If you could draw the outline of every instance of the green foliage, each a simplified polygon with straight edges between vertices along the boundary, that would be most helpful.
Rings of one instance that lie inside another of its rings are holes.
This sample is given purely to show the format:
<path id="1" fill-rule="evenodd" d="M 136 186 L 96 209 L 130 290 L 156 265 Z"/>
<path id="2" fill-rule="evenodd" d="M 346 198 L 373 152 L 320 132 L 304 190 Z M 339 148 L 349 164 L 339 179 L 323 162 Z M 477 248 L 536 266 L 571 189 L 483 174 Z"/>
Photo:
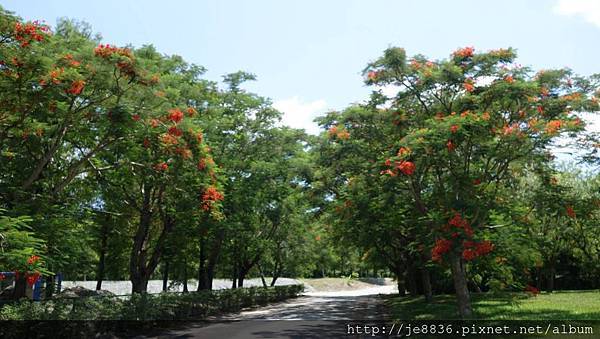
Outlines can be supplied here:
<path id="1" fill-rule="evenodd" d="M 7 271 L 19 271 L 24 272 L 28 271 L 28 267 L 27 262 L 30 257 L 34 255 L 38 255 L 43 251 L 44 245 L 44 241 L 36 237 L 28 223 L 31 223 L 31 218 L 23 216 L 19 217 L 11 217 L 4 215 L 0 215 L 0 272 Z M 37 272 L 48 272 L 40 267 Z M 0 209 L 0 213 L 6 212 Z"/>

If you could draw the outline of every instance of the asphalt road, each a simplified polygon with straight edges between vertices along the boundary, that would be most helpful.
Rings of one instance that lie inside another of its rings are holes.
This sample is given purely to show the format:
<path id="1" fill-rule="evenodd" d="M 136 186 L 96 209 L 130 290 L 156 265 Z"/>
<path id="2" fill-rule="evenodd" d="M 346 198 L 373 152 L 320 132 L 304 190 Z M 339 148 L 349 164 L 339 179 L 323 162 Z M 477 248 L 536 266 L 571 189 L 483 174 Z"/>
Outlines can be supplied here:
<path id="1" fill-rule="evenodd" d="M 348 337 L 348 325 L 357 324 L 383 319 L 386 315 L 386 311 L 379 293 L 385 294 L 395 292 L 389 285 L 381 287 L 351 291 L 313 293 L 294 299 L 260 308 L 212 318 L 207 322 L 189 323 L 182 327 L 165 331 L 151 338 L 317 338 Z"/>

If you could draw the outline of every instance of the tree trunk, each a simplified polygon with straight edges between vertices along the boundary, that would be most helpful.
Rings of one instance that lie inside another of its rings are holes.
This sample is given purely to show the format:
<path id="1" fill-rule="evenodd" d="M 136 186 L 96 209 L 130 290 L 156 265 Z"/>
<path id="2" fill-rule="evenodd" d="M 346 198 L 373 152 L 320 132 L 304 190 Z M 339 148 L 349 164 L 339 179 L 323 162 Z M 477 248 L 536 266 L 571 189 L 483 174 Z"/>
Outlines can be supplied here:
<path id="1" fill-rule="evenodd" d="M 401 273 L 396 277 L 397 281 L 397 285 L 398 291 L 399 296 L 406 296 L 406 289 L 403 278 L 402 273 Z"/>
<path id="2" fill-rule="evenodd" d="M 270 286 L 275 286 L 275 284 L 277 280 L 281 274 L 282 269 L 281 265 L 276 263 L 275 269 L 273 271 L 273 275 L 271 281 Z"/>
<path id="3" fill-rule="evenodd" d="M 102 284 L 104 278 L 105 264 L 105 258 L 107 250 L 108 232 L 108 226 L 109 218 L 107 217 L 102 226 L 101 231 L 101 239 L 100 254 L 98 266 L 96 280 L 97 278 L 96 290 L 101 290 Z"/>
<path id="4" fill-rule="evenodd" d="M 149 259 L 147 259 L 148 251 L 145 245 L 148 240 L 148 235 L 152 218 L 152 213 L 150 203 L 151 189 L 147 189 L 144 198 L 143 207 L 140 213 L 140 222 L 135 236 L 130 258 L 129 268 L 130 270 L 130 279 L 132 283 L 132 293 L 143 293 L 147 292 L 147 284 L 150 277 L 153 273 L 160 262 L 166 239 L 170 233 L 174 225 L 174 220 L 169 214 L 164 214 L 162 219 L 163 227 L 154 247 Z"/>
<path id="5" fill-rule="evenodd" d="M 249 271 L 250 267 L 249 269 L 247 266 L 243 266 L 239 268 L 238 273 L 238 287 L 243 287 L 244 281 L 246 276 Z"/>
<path id="6" fill-rule="evenodd" d="M 55 275 L 50 275 L 52 276 L 47 276 L 45 279 L 46 283 L 45 292 L 45 299 L 51 299 L 54 293 L 56 287 L 55 286 Z"/>
<path id="7" fill-rule="evenodd" d="M 146 293 L 147 291 L 148 280 L 149 280 L 147 276 L 141 275 L 136 275 L 138 276 L 133 276 L 131 277 L 132 287 L 132 293 Z"/>
<path id="8" fill-rule="evenodd" d="M 397 285 L 398 291 L 399 296 L 406 296 L 405 274 L 403 265 L 399 263 L 394 263 L 396 264 L 390 265 L 390 270 L 393 271 L 396 278 Z M 377 275 L 375 269 L 374 270 L 374 276 L 376 276 Z"/>
<path id="9" fill-rule="evenodd" d="M 257 263 L 257 268 L 258 268 L 261 280 L 262 283 L 265 288 L 269 286 L 267 285 L 263 271 L 259 263 Z"/>
<path id="10" fill-rule="evenodd" d="M 429 270 L 425 267 L 421 268 L 421 273 L 423 292 L 426 302 L 430 303 L 433 300 L 432 295 L 432 290 L 430 274 Z"/>
<path id="11" fill-rule="evenodd" d="M 232 287 L 230 288 L 234 289 L 237 288 L 238 269 L 238 267 L 234 260 L 233 266 L 232 281 Z"/>
<path id="12" fill-rule="evenodd" d="M 219 229 L 213 245 L 210 249 L 205 273 L 203 275 L 203 281 L 202 289 L 212 290 L 212 284 L 214 276 L 215 268 L 221 252 L 222 243 L 224 238 L 225 233 L 223 229 Z M 205 247 L 206 242 L 203 242 L 202 247 Z M 199 286 L 200 289 L 200 283 Z"/>
<path id="13" fill-rule="evenodd" d="M 411 264 L 406 271 L 405 276 L 405 281 L 410 295 L 413 296 L 418 296 L 418 289 L 416 279 L 416 270 L 412 264 Z"/>
<path id="14" fill-rule="evenodd" d="M 143 293 L 147 291 L 146 264 L 146 253 L 144 249 L 144 245 L 149 231 L 152 215 L 150 204 L 150 189 L 146 187 L 142 209 L 140 212 L 140 218 L 138 228 L 134 237 L 130 258 L 129 268 L 130 274 L 130 279 L 132 283 L 132 293 Z"/>
<path id="15" fill-rule="evenodd" d="M 183 289 L 183 293 L 187 293 L 189 292 L 188 287 L 188 274 L 187 265 L 187 261 L 184 261 L 184 270 Z"/>
<path id="16" fill-rule="evenodd" d="M 17 276 L 19 277 L 15 276 L 15 286 L 13 292 L 13 299 L 16 300 L 26 297 L 26 289 L 27 285 L 26 282 L 26 278 L 24 272 L 18 272 Z"/>
<path id="17" fill-rule="evenodd" d="M 542 286 L 543 272 L 541 267 L 537 267 L 536 270 L 536 288 L 541 291 L 542 290 Z"/>
<path id="18" fill-rule="evenodd" d="M 552 262 L 549 268 L 548 273 L 547 290 L 550 294 L 551 293 L 554 291 L 555 281 L 556 271 L 555 264 L 556 263 Z"/>
<path id="19" fill-rule="evenodd" d="M 466 318 L 472 316 L 472 310 L 471 306 L 470 297 L 467 285 L 466 273 L 464 269 L 462 258 L 459 255 L 455 254 L 452 255 L 450 261 L 452 274 L 459 312 L 461 318 Z"/>
<path id="20" fill-rule="evenodd" d="M 201 236 L 200 243 L 199 261 L 198 276 L 198 282 L 197 291 L 209 289 L 207 287 L 207 277 L 206 262 L 205 264 L 206 258 L 205 252 L 206 242 L 204 236 Z"/>
<path id="21" fill-rule="evenodd" d="M 163 279 L 162 290 L 163 292 L 167 292 L 168 288 L 169 270 L 169 262 L 168 260 L 164 262 L 163 269 Z"/>

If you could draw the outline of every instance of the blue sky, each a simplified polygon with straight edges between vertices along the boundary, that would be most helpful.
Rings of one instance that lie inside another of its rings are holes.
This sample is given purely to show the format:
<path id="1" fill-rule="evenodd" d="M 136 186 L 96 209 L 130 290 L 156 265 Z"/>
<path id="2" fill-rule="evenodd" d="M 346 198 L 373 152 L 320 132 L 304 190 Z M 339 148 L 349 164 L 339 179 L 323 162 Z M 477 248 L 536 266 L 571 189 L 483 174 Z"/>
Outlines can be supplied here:
<path id="1" fill-rule="evenodd" d="M 444 1 L 421 0 L 417 1 L 386 0 L 340 1 L 278 1 L 274 0 L 202 1 L 129 1 L 125 0 L 81 1 L 0 0 L 1 5 L 26 19 L 41 19 L 53 25 L 59 16 L 85 20 L 111 44 L 139 46 L 152 43 L 163 53 L 180 55 L 189 61 L 208 68 L 207 78 L 219 81 L 221 75 L 239 70 L 244 70 L 257 74 L 258 80 L 245 88 L 271 98 L 277 108 L 285 112 L 284 123 L 315 132 L 316 127 L 311 121 L 316 116 L 330 109 L 339 109 L 351 103 L 364 100 L 370 90 L 363 85 L 360 73 L 368 62 L 378 57 L 389 46 L 403 46 L 409 54 L 423 54 L 433 58 L 442 58 L 458 47 L 473 46 L 482 50 L 511 46 L 518 49 L 520 63 L 537 69 L 568 66 L 582 74 L 600 72 L 598 61 L 600 54 L 600 1 L 589 0 L 487 1 L 462 0 Z"/>

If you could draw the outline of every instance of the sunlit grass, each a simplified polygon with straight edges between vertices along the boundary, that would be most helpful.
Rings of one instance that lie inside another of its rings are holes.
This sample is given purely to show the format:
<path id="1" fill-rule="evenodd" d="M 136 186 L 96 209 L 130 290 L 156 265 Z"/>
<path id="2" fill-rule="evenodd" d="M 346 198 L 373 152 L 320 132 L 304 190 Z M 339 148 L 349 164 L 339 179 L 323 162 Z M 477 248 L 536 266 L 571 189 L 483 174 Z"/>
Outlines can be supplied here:
<path id="1" fill-rule="evenodd" d="M 561 291 L 552 293 L 544 293 L 534 296 L 524 293 L 503 293 L 499 294 L 483 293 L 472 295 L 474 314 L 473 318 L 495 320 L 556 320 L 560 319 L 581 320 L 600 320 L 600 291 Z M 395 319 L 416 319 L 420 320 L 441 319 L 458 319 L 455 297 L 451 295 L 439 295 L 434 297 L 433 302 L 429 304 L 421 297 L 408 297 L 390 296 L 386 297 L 386 302 L 391 309 L 392 315 Z"/>

